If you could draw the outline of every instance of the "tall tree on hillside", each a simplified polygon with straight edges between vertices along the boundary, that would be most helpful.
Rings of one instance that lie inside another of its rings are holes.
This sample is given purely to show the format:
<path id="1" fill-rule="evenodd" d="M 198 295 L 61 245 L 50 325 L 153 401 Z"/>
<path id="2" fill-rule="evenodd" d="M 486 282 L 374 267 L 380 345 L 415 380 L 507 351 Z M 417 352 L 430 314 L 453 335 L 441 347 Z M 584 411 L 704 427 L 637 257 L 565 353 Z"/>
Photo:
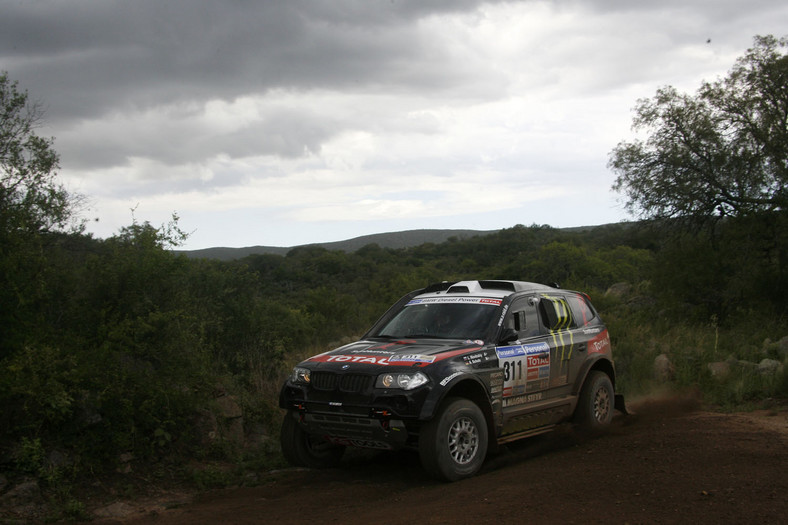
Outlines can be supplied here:
<path id="1" fill-rule="evenodd" d="M 613 188 L 624 194 L 629 211 L 641 218 L 662 220 L 673 226 L 689 226 L 694 233 L 680 242 L 683 247 L 690 241 L 696 254 L 699 250 L 717 252 L 715 268 L 707 265 L 689 272 L 686 259 L 692 256 L 675 249 L 663 251 L 661 265 L 667 278 L 659 285 L 685 303 L 690 302 L 687 290 L 696 289 L 695 297 L 702 295 L 713 303 L 715 312 L 738 307 L 742 298 L 760 299 L 766 297 L 782 308 L 788 307 L 785 296 L 788 292 L 788 62 L 787 37 L 759 36 L 754 38 L 754 46 L 738 59 L 727 76 L 714 82 L 704 82 L 695 96 L 680 93 L 673 87 L 660 88 L 653 98 L 637 101 L 633 123 L 635 129 L 646 133 L 646 139 L 619 143 L 610 154 L 609 167 L 618 175 Z M 697 290 L 699 282 L 715 283 L 704 290 Z M 700 231 L 702 225 L 715 227 Z"/>
<path id="2" fill-rule="evenodd" d="M 704 82 L 695 97 L 680 93 L 673 87 L 660 88 L 654 98 L 637 101 L 633 128 L 649 132 L 646 141 L 622 142 L 611 153 L 609 165 L 618 176 L 613 188 L 625 194 L 629 211 L 643 218 L 701 218 L 746 215 L 755 211 L 788 210 L 788 57 L 782 50 L 788 46 L 788 38 L 755 37 L 755 46 L 739 59 L 727 77 L 712 83 Z"/>
<path id="3" fill-rule="evenodd" d="M 27 92 L 17 90 L 17 83 L 9 80 L 7 73 L 3 72 L 0 76 L 0 235 L 24 232 L 35 233 L 63 228 L 69 223 L 74 211 L 75 196 L 70 195 L 56 179 L 56 170 L 59 166 L 59 157 L 52 147 L 53 139 L 40 137 L 35 131 L 42 121 L 43 113 L 41 105 L 29 102 Z"/>

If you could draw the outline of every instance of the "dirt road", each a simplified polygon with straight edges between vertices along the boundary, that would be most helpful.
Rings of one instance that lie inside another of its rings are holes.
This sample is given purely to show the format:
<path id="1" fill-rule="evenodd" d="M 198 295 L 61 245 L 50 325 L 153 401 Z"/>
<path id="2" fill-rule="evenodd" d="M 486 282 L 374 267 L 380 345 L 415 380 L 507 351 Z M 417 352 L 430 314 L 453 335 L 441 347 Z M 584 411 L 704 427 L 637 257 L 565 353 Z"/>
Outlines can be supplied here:
<path id="1" fill-rule="evenodd" d="M 721 414 L 698 410 L 684 401 L 662 401 L 637 405 L 637 415 L 627 418 L 616 417 L 611 433 L 594 439 L 577 435 L 569 428 L 508 446 L 500 455 L 489 460 L 479 476 L 452 484 L 433 481 L 422 471 L 415 455 L 405 454 L 375 456 L 368 453 L 352 455 L 341 469 L 324 471 L 294 470 L 271 473 L 260 486 L 211 492 L 180 508 L 158 511 L 123 523 L 134 524 L 257 523 L 288 524 L 389 524 L 510 523 L 569 524 L 573 523 L 724 524 L 755 523 L 759 525 L 785 523 L 788 515 L 788 411 L 785 407 L 748 414 Z"/>

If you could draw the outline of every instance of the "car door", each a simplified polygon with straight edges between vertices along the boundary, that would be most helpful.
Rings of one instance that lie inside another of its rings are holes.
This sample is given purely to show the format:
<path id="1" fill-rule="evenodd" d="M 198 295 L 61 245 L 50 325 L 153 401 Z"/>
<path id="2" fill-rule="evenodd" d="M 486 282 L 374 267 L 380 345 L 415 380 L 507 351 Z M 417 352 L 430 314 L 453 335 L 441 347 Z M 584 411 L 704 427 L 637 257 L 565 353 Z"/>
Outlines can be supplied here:
<path id="1" fill-rule="evenodd" d="M 570 366 L 575 350 L 575 321 L 570 307 L 565 295 L 561 294 L 541 294 L 538 307 L 541 331 L 546 337 L 551 350 L 550 360 L 551 364 L 549 387 L 555 389 L 568 385 L 570 378 Z"/>
<path id="2" fill-rule="evenodd" d="M 542 294 L 538 308 L 543 331 L 547 334 L 551 348 L 551 363 L 550 388 L 556 395 L 564 395 L 568 393 L 581 371 L 589 353 L 589 342 L 603 332 L 604 328 L 599 321 L 595 311 L 586 298 L 581 294 L 568 292 L 561 294 Z"/>
<path id="3" fill-rule="evenodd" d="M 504 327 L 515 330 L 518 335 L 517 340 L 497 347 L 496 351 L 504 378 L 502 404 L 504 408 L 516 408 L 526 404 L 545 399 L 550 386 L 551 370 L 551 339 L 542 327 L 537 309 L 540 299 L 536 294 L 516 298 L 510 306 L 504 321 Z"/>

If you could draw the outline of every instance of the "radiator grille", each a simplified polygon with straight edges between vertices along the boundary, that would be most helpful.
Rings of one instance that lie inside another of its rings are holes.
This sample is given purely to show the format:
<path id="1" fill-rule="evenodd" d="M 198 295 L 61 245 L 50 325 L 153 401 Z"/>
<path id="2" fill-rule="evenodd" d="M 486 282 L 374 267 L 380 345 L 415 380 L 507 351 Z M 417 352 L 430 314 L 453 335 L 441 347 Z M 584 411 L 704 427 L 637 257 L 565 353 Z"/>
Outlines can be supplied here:
<path id="1" fill-rule="evenodd" d="M 359 393 L 366 391 L 371 383 L 371 376 L 364 374 L 337 374 L 333 372 L 313 372 L 311 380 L 312 387 L 317 390 L 326 391 L 340 390 L 344 392 Z"/>

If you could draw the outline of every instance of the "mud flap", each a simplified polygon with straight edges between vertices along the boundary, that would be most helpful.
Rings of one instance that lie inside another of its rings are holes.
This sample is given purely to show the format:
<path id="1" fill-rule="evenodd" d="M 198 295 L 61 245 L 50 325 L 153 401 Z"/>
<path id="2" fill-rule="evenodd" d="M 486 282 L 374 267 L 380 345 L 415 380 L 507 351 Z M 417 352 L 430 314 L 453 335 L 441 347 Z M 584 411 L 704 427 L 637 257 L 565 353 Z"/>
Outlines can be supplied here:
<path id="1" fill-rule="evenodd" d="M 627 416 L 632 414 L 627 410 L 623 394 L 615 394 L 614 408 Z"/>

